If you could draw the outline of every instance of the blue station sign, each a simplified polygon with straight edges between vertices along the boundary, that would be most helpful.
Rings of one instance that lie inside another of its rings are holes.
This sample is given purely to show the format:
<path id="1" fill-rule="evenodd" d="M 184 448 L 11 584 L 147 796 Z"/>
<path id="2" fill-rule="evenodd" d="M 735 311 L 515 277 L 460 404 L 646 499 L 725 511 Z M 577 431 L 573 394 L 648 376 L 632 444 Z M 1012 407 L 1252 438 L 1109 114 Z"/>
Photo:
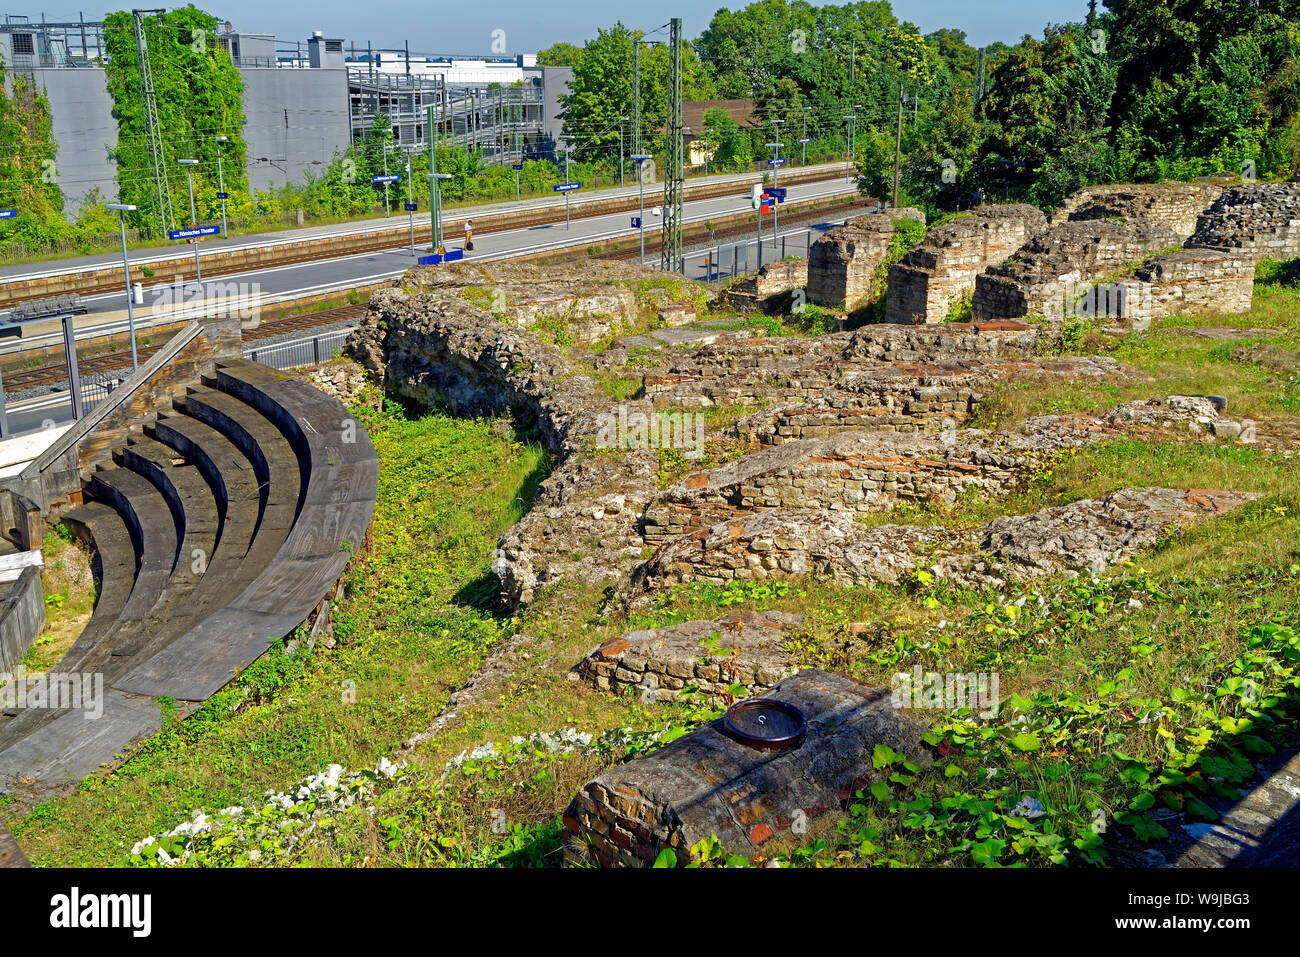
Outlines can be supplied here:
<path id="1" fill-rule="evenodd" d="M 0 219 L 16 218 L 18 211 L 15 209 L 7 209 L 5 210 L 0 210 Z"/>
<path id="2" fill-rule="evenodd" d="M 567 192 L 577 190 L 582 187 L 582 183 L 564 183 L 553 186 L 553 190 L 557 192 Z"/>
<path id="3" fill-rule="evenodd" d="M 390 183 L 400 181 L 401 177 L 400 174 L 387 174 L 389 175 L 372 176 L 372 183 L 378 184 Z"/>
<path id="4" fill-rule="evenodd" d="M 169 231 L 169 238 L 173 240 L 178 240 L 195 238 L 205 236 L 216 235 L 220 233 L 220 227 L 216 226 L 205 226 L 193 228 Z"/>

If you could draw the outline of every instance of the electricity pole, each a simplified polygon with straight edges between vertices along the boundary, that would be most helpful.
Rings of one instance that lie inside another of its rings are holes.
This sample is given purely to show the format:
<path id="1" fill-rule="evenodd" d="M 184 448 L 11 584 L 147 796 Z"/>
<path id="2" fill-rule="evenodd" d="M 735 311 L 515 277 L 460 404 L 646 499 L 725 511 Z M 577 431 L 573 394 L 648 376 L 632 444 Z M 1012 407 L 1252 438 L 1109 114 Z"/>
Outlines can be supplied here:
<path id="1" fill-rule="evenodd" d="M 682 240 L 684 179 L 684 124 L 682 98 L 682 18 L 671 18 L 670 23 L 670 50 L 666 155 L 666 169 L 663 208 L 661 269 L 670 272 L 684 272 Z"/>
<path id="2" fill-rule="evenodd" d="M 144 103 L 145 131 L 148 151 L 152 162 L 154 184 L 158 199 L 160 225 L 163 233 L 167 232 L 169 223 L 175 229 L 175 222 L 166 170 L 164 149 L 144 25 L 144 16 L 149 15 L 161 16 L 166 12 L 160 9 L 132 11 Z"/>
<path id="3" fill-rule="evenodd" d="M 854 136 L 854 123 L 856 119 L 856 113 L 847 114 L 842 117 L 846 120 L 847 130 L 846 157 L 846 182 L 851 181 L 851 172 L 853 152 Z"/>
<path id="4" fill-rule="evenodd" d="M 639 62 L 639 50 L 642 41 L 638 38 L 633 40 L 633 54 L 631 102 L 631 153 L 642 155 L 640 101 Z"/>

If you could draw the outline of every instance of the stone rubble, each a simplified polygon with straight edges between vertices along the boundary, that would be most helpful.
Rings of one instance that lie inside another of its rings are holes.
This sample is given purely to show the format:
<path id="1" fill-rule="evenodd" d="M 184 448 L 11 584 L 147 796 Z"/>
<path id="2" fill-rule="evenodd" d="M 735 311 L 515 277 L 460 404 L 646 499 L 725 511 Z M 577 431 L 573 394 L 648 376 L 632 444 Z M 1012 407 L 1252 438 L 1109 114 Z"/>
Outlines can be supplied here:
<path id="1" fill-rule="evenodd" d="M 1027 581 L 1060 574 L 1098 573 L 1196 521 L 1218 516 L 1259 496 L 1251 493 L 1130 487 L 1099 500 L 1083 500 L 1021 516 L 1003 516 L 975 529 L 900 525 L 865 526 L 843 511 L 765 511 L 720 524 L 667 542 L 652 558 L 636 566 L 621 597 L 625 607 L 639 607 L 675 585 L 696 581 L 724 584 L 737 580 L 772 580 L 810 576 L 850 586 L 878 583 L 899 587 L 921 571 L 963 587 L 1003 587 L 1010 581 Z"/>
<path id="2" fill-rule="evenodd" d="M 767 691 L 793 669 L 785 646 L 789 636 L 801 626 L 803 617 L 771 611 L 728 615 L 715 620 L 687 622 L 671 626 L 631 632 L 608 641 L 589 652 L 575 668 L 578 676 L 600 690 L 620 694 L 633 694 L 645 700 L 667 701 L 677 698 L 684 688 L 693 687 L 712 704 L 723 704 L 733 697 L 726 690 L 735 685 L 744 685 L 747 696 Z"/>

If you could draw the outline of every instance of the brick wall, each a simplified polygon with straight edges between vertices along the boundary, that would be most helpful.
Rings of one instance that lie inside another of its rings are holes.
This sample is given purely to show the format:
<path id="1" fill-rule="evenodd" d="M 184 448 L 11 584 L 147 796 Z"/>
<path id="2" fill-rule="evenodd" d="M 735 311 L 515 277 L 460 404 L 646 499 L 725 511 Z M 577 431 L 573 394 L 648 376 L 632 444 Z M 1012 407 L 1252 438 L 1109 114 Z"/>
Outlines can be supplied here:
<path id="1" fill-rule="evenodd" d="M 980 208 L 974 215 L 959 217 L 931 230 L 922 244 L 911 250 L 889 271 L 886 313 L 886 321 L 892 323 L 941 323 L 962 297 L 973 293 L 976 276 L 989 266 L 999 264 L 1014 253 L 1033 235 L 1046 227 L 1046 217 L 1035 207 L 1023 204 Z"/>

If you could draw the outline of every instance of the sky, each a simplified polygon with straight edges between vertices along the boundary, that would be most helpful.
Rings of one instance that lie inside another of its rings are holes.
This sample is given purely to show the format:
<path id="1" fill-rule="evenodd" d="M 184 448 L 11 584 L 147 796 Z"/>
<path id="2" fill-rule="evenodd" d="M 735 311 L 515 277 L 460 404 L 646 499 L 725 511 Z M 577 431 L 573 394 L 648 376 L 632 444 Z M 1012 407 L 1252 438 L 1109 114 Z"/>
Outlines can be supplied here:
<path id="1" fill-rule="evenodd" d="M 687 39 L 700 35 L 718 8 L 742 9 L 748 0 L 680 0 L 651 4 L 641 0 L 566 0 L 544 3 L 533 0 L 482 0 L 470 3 L 441 0 L 287 0 L 194 0 L 195 4 L 249 33 L 273 33 L 283 48 L 320 30 L 328 37 L 355 41 L 360 50 L 368 39 L 377 47 L 399 48 L 409 39 L 413 52 L 486 55 L 492 52 L 493 31 L 502 30 L 507 54 L 533 52 L 560 41 L 580 44 L 617 21 L 650 32 L 680 14 Z M 979 47 L 998 40 L 1014 44 L 1027 32 L 1039 36 L 1046 24 L 1083 19 L 1087 0 L 894 0 L 894 14 L 917 25 L 923 34 L 946 26 L 964 30 L 970 43 Z M 76 20 L 76 14 L 46 10 L 46 18 Z"/>

